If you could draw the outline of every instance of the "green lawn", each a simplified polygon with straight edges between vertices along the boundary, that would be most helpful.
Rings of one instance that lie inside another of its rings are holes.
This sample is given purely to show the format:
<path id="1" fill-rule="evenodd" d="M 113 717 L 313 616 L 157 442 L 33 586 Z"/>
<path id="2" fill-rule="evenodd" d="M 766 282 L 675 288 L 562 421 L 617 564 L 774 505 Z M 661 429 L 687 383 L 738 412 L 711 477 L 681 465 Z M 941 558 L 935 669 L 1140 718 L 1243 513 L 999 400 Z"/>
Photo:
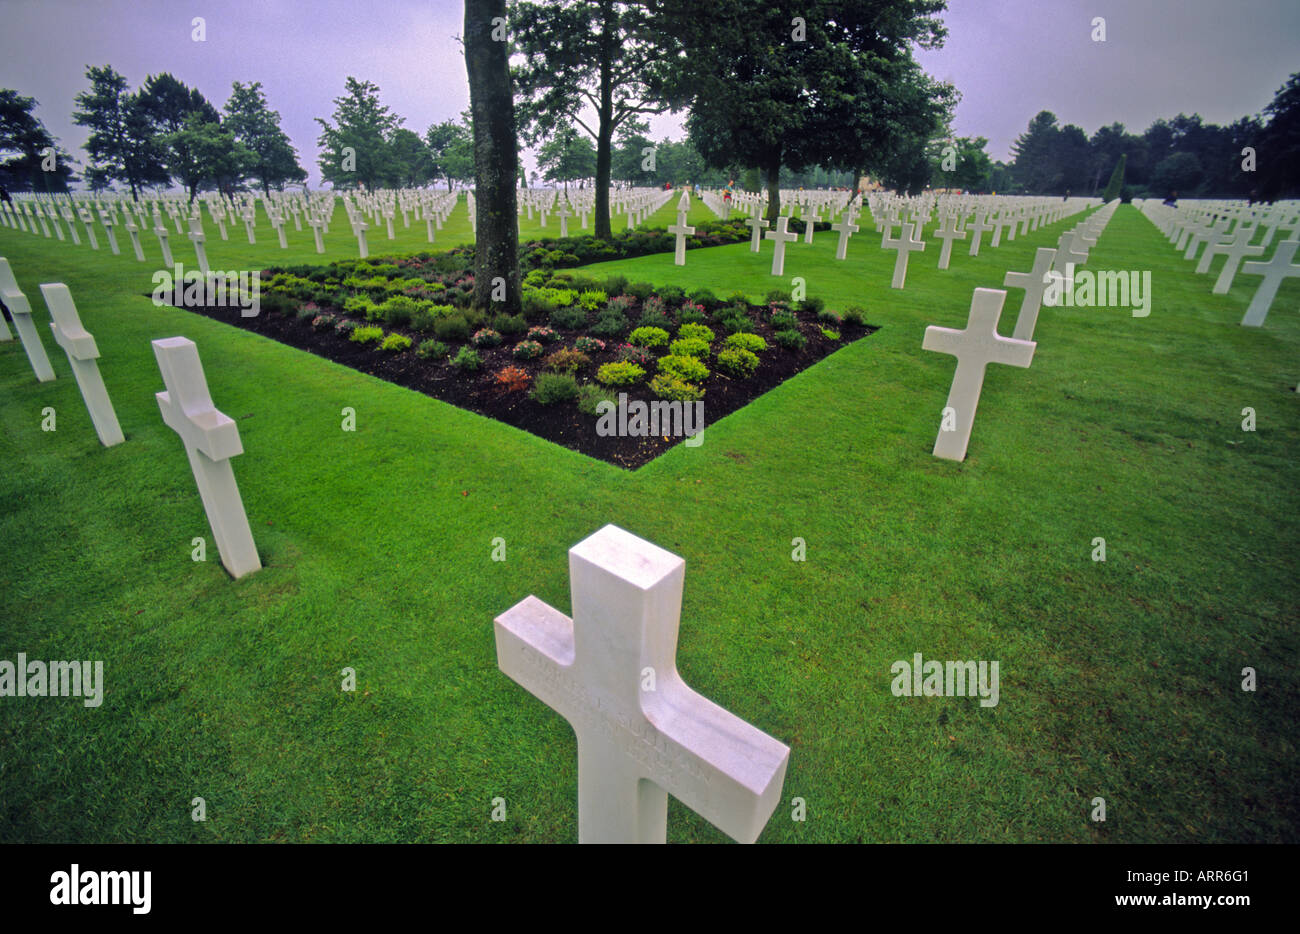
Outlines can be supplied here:
<path id="1" fill-rule="evenodd" d="M 949 272 L 935 270 L 939 242 L 913 256 L 906 291 L 887 288 L 893 261 L 865 221 L 844 262 L 834 261 L 835 233 L 790 246 L 784 280 L 770 278 L 771 244 L 755 257 L 746 244 L 692 251 L 679 269 L 668 254 L 593 267 L 653 281 L 760 295 L 799 276 L 832 307 L 862 303 L 880 330 L 813 367 L 640 470 L 629 473 L 500 424 L 200 316 L 148 302 L 150 263 L 1 228 L 0 246 L 32 303 L 59 380 L 38 385 L 18 343 L 0 344 L 0 658 L 105 659 L 107 694 L 98 710 L 71 699 L 0 698 L 0 839 L 7 841 L 575 841 L 576 755 L 571 728 L 496 669 L 491 619 L 530 592 L 567 611 L 567 548 L 610 521 L 686 558 L 687 576 L 677 663 L 691 686 L 792 747 L 784 793 L 763 841 L 1296 841 L 1297 595 L 1300 281 L 1286 282 L 1263 329 L 1237 325 L 1257 280 L 1243 276 L 1220 297 L 1132 206 L 1121 207 L 1094 250 L 1089 268 L 1151 269 L 1156 294 L 1147 319 L 1116 309 L 1044 309 L 1031 368 L 990 367 L 967 460 L 959 466 L 930 456 L 955 361 L 920 349 L 925 325 L 963 326 L 974 286 L 997 287 L 1078 216 L 969 258 L 959 242 Z M 235 583 L 221 569 L 179 438 L 162 423 L 153 394 L 163 385 L 148 341 L 175 334 L 197 341 L 216 406 L 237 419 L 246 453 L 233 462 L 265 570 Z M 102 352 L 102 371 L 128 441 L 110 450 L 99 446 L 36 287 L 47 280 L 66 282 Z M 917 651 L 929 659 L 999 659 L 1002 702 L 892 696 L 890 664 Z M 208 231 L 212 268 L 315 261 L 308 231 L 282 252 L 264 223 L 254 248 L 234 228 L 228 245 Z M 673 802 L 668 840 L 724 840 L 709 824 Z M 340 208 L 325 258 L 357 255 Z M 434 248 L 469 237 L 463 202 Z M 422 223 L 401 230 L 396 250 L 427 250 Z M 1011 292 L 1000 330 L 1010 333 L 1021 293 Z M 190 560 L 192 537 L 208 538 L 208 563 Z M 1259 670 L 1257 693 L 1239 690 L 1244 665 Z M 1107 800 L 1106 824 L 1087 819 L 1096 795 Z M 342 407 L 357 409 L 357 432 L 340 431 Z M 339 691 L 343 667 L 356 668 L 358 691 Z M 207 799 L 208 822 L 189 819 L 194 796 Z M 1108 562 L 1090 560 L 1093 537 L 1106 537 Z M 44 406 L 57 409 L 58 431 L 40 431 Z M 1240 430 L 1244 406 L 1257 410 L 1258 432 Z M 508 801 L 508 821 L 488 819 L 496 796 Z M 807 801 L 807 822 L 789 819 L 794 796 Z M 807 540 L 807 562 L 791 561 L 792 538 Z M 495 536 L 507 540 L 507 562 L 490 560 Z M 189 264 L 189 245 L 172 236 L 176 257 Z M 390 251 L 372 227 L 371 255 Z"/>

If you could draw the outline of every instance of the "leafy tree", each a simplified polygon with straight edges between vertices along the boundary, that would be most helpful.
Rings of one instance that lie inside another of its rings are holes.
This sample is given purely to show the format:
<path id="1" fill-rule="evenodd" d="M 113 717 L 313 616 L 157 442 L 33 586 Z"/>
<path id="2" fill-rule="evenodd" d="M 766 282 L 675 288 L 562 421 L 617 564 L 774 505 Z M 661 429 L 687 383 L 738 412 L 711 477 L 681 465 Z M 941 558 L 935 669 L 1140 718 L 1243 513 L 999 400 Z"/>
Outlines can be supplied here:
<path id="1" fill-rule="evenodd" d="M 220 113 L 196 88 L 192 89 L 168 73 L 147 77 L 138 97 L 139 110 L 151 124 L 163 154 L 164 164 L 171 177 L 187 191 L 192 202 L 200 186 L 210 173 L 194 146 L 198 142 L 199 124 L 220 125 Z"/>
<path id="2" fill-rule="evenodd" d="M 433 176 L 433 163 L 432 156 L 426 143 L 419 135 L 409 129 L 399 128 L 394 130 L 389 140 L 390 158 L 389 179 L 394 186 L 416 187 L 427 184 Z"/>
<path id="3" fill-rule="evenodd" d="M 237 140 L 232 130 L 217 123 L 204 119 L 196 113 L 189 116 L 183 129 L 166 137 L 172 150 L 186 152 L 195 167 L 195 175 L 186 183 L 191 203 L 200 187 L 212 187 L 231 197 L 245 178 L 254 173 L 259 164 L 259 155 Z"/>
<path id="4" fill-rule="evenodd" d="M 596 152 L 590 141 L 569 127 L 557 133 L 538 152 L 537 160 L 545 180 L 553 182 L 563 181 L 567 190 L 568 182 L 591 177 L 595 174 Z"/>
<path id="5" fill-rule="evenodd" d="M 1200 161 L 1191 152 L 1176 152 L 1158 163 L 1152 173 L 1150 186 L 1157 191 L 1166 192 L 1187 192 L 1195 189 L 1203 171 Z"/>
<path id="6" fill-rule="evenodd" d="M 33 112 L 38 102 L 32 98 L 19 95 L 14 89 L 0 89 L 0 183 L 7 189 L 17 191 L 35 190 L 64 192 L 68 190 L 68 182 L 74 179 L 68 154 L 58 147 L 55 140 Z M 47 150 L 54 157 L 54 168 L 50 171 L 44 171 Z"/>
<path id="7" fill-rule="evenodd" d="M 533 141 L 575 123 L 588 133 L 596 143 L 594 233 L 599 239 L 611 237 L 608 196 L 611 173 L 613 136 L 621 124 L 639 114 L 659 113 L 667 109 L 650 92 L 648 79 L 653 68 L 663 59 L 664 46 L 651 40 L 651 2 L 643 0 L 549 0 L 545 2 L 516 2 L 511 9 L 511 36 L 523 60 L 514 73 L 521 102 L 520 122 Z M 594 120 L 583 117 L 589 106 L 594 112 Z"/>
<path id="8" fill-rule="evenodd" d="M 75 99 L 78 109 L 73 114 L 73 123 L 90 128 L 89 137 L 84 146 L 91 160 L 85 175 L 93 190 L 102 190 L 115 180 L 128 184 L 133 199 L 137 199 L 141 188 L 168 183 L 169 177 L 153 123 L 140 105 L 138 95 L 129 94 L 126 80 L 109 65 L 101 67 L 87 66 L 86 76 L 91 82 L 91 90 L 78 93 Z"/>
<path id="9" fill-rule="evenodd" d="M 891 171 L 923 161 L 925 144 L 943 123 L 954 96 L 953 90 L 926 77 L 910 54 L 912 43 L 927 49 L 939 45 L 946 32 L 935 16 L 946 6 L 942 0 L 715 0 L 703 16 L 695 0 L 652 0 L 656 25 L 669 49 L 668 64 L 651 73 L 650 86 L 677 107 L 690 106 L 687 128 L 692 142 L 711 167 L 739 164 L 759 167 L 765 173 L 769 192 L 768 217 L 773 220 L 778 212 L 781 169 L 800 171 L 816 165 L 838 169 Z"/>
<path id="10" fill-rule="evenodd" d="M 474 174 L 474 163 L 473 144 L 469 113 L 462 113 L 460 123 L 448 120 L 438 124 L 431 125 L 426 132 L 425 140 L 430 153 L 431 163 L 430 177 L 435 180 L 440 177 L 447 181 L 449 190 L 453 190 L 457 181 L 472 179 Z"/>
<path id="11" fill-rule="evenodd" d="M 493 36 L 494 26 L 505 18 L 505 0 L 465 0 L 464 25 L 464 50 L 469 84 L 474 143 L 476 216 L 474 304 L 514 314 L 521 309 L 516 182 L 519 166 L 511 74 L 509 65 L 507 43 Z"/>
<path id="12" fill-rule="evenodd" d="M 1270 119 L 1258 134 L 1257 153 L 1260 194 L 1270 200 L 1300 195 L 1300 73 L 1293 73 L 1278 91 L 1273 100 L 1263 109 Z"/>
<path id="13" fill-rule="evenodd" d="M 254 161 L 246 174 L 258 181 L 265 193 L 272 188 L 282 191 L 286 183 L 306 181 L 307 175 L 299 163 L 297 153 L 288 137 L 280 127 L 280 116 L 278 112 L 270 110 L 260 82 L 252 82 L 246 86 L 235 80 L 232 85 L 232 93 L 225 105 L 224 127 L 232 133 L 235 139 L 254 155 Z"/>
<path id="14" fill-rule="evenodd" d="M 983 137 L 958 137 L 943 141 L 936 160 L 932 164 L 932 183 L 944 188 L 976 191 L 985 188 L 992 161 L 985 150 L 989 140 Z M 953 166 L 951 171 L 944 169 L 945 164 Z"/>
<path id="15" fill-rule="evenodd" d="M 333 124 L 322 118 L 315 118 L 322 129 L 318 142 L 323 150 L 319 163 L 323 179 L 333 182 L 336 187 L 349 187 L 360 184 L 372 189 L 383 184 L 389 168 L 390 148 L 389 139 L 404 121 L 379 102 L 377 85 L 348 76 L 346 80 L 346 95 L 334 100 Z"/>

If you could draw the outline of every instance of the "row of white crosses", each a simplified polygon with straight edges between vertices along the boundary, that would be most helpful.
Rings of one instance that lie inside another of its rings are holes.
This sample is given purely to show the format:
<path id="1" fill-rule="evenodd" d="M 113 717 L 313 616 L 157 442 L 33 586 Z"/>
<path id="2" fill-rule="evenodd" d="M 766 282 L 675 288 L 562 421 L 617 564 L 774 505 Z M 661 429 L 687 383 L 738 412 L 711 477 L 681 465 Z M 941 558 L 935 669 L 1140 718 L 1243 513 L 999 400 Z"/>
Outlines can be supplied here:
<path id="1" fill-rule="evenodd" d="M 1150 199 L 1135 203 L 1143 213 L 1189 261 L 1197 258 L 1198 251 L 1204 245 L 1195 272 L 1208 275 L 1215 259 L 1222 254 L 1224 263 L 1212 289 L 1212 294 L 1227 294 L 1238 272 L 1262 278 L 1241 321 L 1242 326 L 1262 327 L 1283 280 L 1300 276 L 1300 265 L 1293 261 L 1300 244 L 1300 203 L 1292 201 L 1270 205 L 1253 205 L 1240 201 L 1184 201 L 1174 208 Z M 1285 236 L 1275 247 L 1270 258 L 1243 262 L 1248 257 L 1263 257 L 1279 230 Z"/>
<path id="2" fill-rule="evenodd" d="M 176 337 L 152 341 L 166 390 L 155 394 L 165 423 L 182 437 L 223 566 L 237 579 L 261 567 L 229 459 L 243 451 L 236 422 L 214 408 L 194 343 L 185 338 Z M 105 448 L 122 443 L 125 439 L 98 366 L 99 351 L 93 336 L 85 329 L 67 286 L 61 283 L 49 283 L 39 286 L 52 318 L 51 327 L 56 343 L 64 349 L 96 433 Z M 46 382 L 56 378 L 33 322 L 30 304 L 19 287 L 7 259 L 0 257 L 0 300 L 8 308 L 38 381 Z M 0 317 L 0 341 L 12 340 Z"/>
<path id="3" fill-rule="evenodd" d="M 1004 280 L 1005 287 L 1025 289 L 1025 295 L 1012 338 L 1002 337 L 997 330 L 1007 293 L 1000 289 L 975 288 L 966 327 L 959 330 L 932 326 L 926 328 L 922 349 L 955 355 L 958 361 L 933 451 L 935 457 L 957 461 L 965 459 L 987 365 L 996 363 L 1026 368 L 1030 365 L 1037 345 L 1033 338 L 1044 289 L 1053 264 L 1061 275 L 1087 261 L 1088 247 L 1094 244 L 1117 207 L 1117 201 L 1111 203 L 1059 238 L 1057 249 L 1041 248 L 1037 250 L 1033 267 L 1028 273 L 1008 272 Z"/>

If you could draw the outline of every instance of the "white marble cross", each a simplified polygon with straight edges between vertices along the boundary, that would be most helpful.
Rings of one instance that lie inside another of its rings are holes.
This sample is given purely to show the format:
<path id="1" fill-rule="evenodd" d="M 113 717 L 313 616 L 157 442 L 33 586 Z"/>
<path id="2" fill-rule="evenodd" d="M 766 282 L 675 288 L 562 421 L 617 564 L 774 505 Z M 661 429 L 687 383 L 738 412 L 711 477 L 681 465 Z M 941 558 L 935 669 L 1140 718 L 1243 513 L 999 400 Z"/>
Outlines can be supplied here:
<path id="1" fill-rule="evenodd" d="M 162 222 L 160 217 L 156 217 L 155 220 L 156 225 L 154 231 L 159 241 L 163 262 L 163 268 L 171 268 L 174 264 L 169 244 L 169 238 L 170 234 L 168 229 Z"/>
<path id="2" fill-rule="evenodd" d="M 262 568 L 229 459 L 244 452 L 236 423 L 215 408 L 208 389 L 196 345 L 182 336 L 151 341 L 166 389 L 156 395 L 164 422 L 181 436 L 195 477 L 208 520 L 224 566 L 235 579 Z"/>
<path id="3" fill-rule="evenodd" d="M 80 239 L 76 227 L 76 222 L 75 217 L 71 209 L 65 206 L 61 209 L 61 213 L 68 228 L 69 235 L 75 245 L 80 245 Z"/>
<path id="4" fill-rule="evenodd" d="M 1017 340 L 1032 341 L 1043 295 L 1048 283 L 1047 276 L 1052 267 L 1056 251 L 1052 248 L 1037 248 L 1032 270 L 1027 273 L 1008 271 L 1004 278 L 1004 286 L 1008 288 L 1020 288 L 1025 290 L 1025 294 L 1012 336 Z"/>
<path id="5" fill-rule="evenodd" d="M 1015 235 L 1016 223 L 1015 219 L 1010 214 L 1009 210 L 1004 208 L 999 213 L 997 219 L 993 221 L 993 228 L 990 246 L 996 248 L 999 246 L 1002 232 L 1004 228 L 1009 228 L 1008 236 L 1008 240 L 1014 240 Z"/>
<path id="6" fill-rule="evenodd" d="M 125 440 L 96 361 L 100 354 L 92 335 L 85 330 L 67 286 L 61 283 L 41 284 L 41 291 L 52 318 L 51 327 L 56 343 L 65 350 L 97 435 L 104 446 L 109 447 Z"/>
<path id="7" fill-rule="evenodd" d="M 93 219 L 89 212 L 83 209 L 81 213 L 81 220 L 86 233 L 88 242 L 93 250 L 99 250 L 98 242 L 93 229 Z"/>
<path id="8" fill-rule="evenodd" d="M 366 236 L 366 231 L 369 227 L 365 222 L 360 220 L 358 215 L 358 219 L 354 221 L 353 226 L 354 234 L 357 238 L 360 258 L 364 259 L 368 257 L 368 246 Z"/>
<path id="9" fill-rule="evenodd" d="M 898 251 L 891 286 L 895 289 L 904 289 L 909 255 L 912 251 L 924 251 L 926 243 L 914 237 L 914 222 L 909 221 L 902 224 L 899 237 L 895 238 L 887 234 L 882 240 L 882 249 L 892 249 Z"/>
<path id="10" fill-rule="evenodd" d="M 30 304 L 17 283 L 7 259 L 0 257 L 0 299 L 8 309 L 35 375 L 39 382 L 46 382 L 56 378 L 33 322 Z"/>
<path id="11" fill-rule="evenodd" d="M 976 212 L 970 228 L 972 235 L 969 252 L 969 256 L 978 256 L 983 232 L 996 230 L 995 225 L 987 222 L 987 212 L 984 208 L 980 208 Z"/>
<path id="12" fill-rule="evenodd" d="M 1088 253 L 1074 231 L 1068 231 L 1061 234 L 1058 240 L 1058 246 L 1054 260 L 1054 270 L 1061 273 L 1067 273 L 1071 267 L 1078 267 L 1084 265 L 1088 258 Z"/>
<path id="13" fill-rule="evenodd" d="M 953 240 L 965 239 L 967 235 L 965 231 L 960 229 L 957 216 L 951 213 L 944 213 L 939 229 L 935 231 L 934 236 L 944 241 L 940 254 L 938 265 L 938 269 L 947 270 L 949 266 Z"/>
<path id="14" fill-rule="evenodd" d="M 1223 251 L 1226 255 L 1225 262 L 1212 290 L 1212 294 L 1228 294 L 1241 262 L 1247 256 L 1262 256 L 1265 248 L 1263 245 L 1249 245 L 1256 227 L 1252 226 L 1238 227 L 1235 237 Z M 1207 249 L 1207 255 L 1212 255 L 1211 251 Z"/>
<path id="15" fill-rule="evenodd" d="M 560 204 L 557 212 L 560 222 L 560 238 L 568 237 L 568 228 L 567 223 L 568 219 L 571 215 L 567 200 L 563 200 Z"/>
<path id="16" fill-rule="evenodd" d="M 138 227 L 131 215 L 127 212 L 125 220 L 125 226 L 132 244 L 133 251 L 137 261 L 144 262 L 145 258 L 140 241 Z"/>
<path id="17" fill-rule="evenodd" d="M 783 275 L 786 243 L 797 241 L 798 235 L 788 230 L 789 217 L 785 215 L 780 215 L 777 220 L 775 229 L 767 231 L 764 235 L 765 239 L 774 240 L 774 256 L 770 275 L 777 276 Z"/>
<path id="18" fill-rule="evenodd" d="M 760 252 L 760 247 L 762 236 L 762 229 L 770 226 L 766 220 L 756 214 L 743 221 L 746 225 L 751 227 L 752 232 L 751 245 L 751 252 Z"/>
<path id="19" fill-rule="evenodd" d="M 205 235 L 203 231 L 201 219 L 197 217 L 190 217 L 189 222 L 190 231 L 188 235 L 193 243 L 199 268 L 206 281 L 209 272 L 209 267 L 205 249 Z"/>
<path id="20" fill-rule="evenodd" d="M 676 224 L 668 226 L 667 232 L 674 235 L 676 239 L 674 264 L 680 266 L 685 264 L 685 237 L 695 234 L 695 227 L 686 225 L 686 212 L 679 211 Z"/>
<path id="21" fill-rule="evenodd" d="M 675 660 L 685 568 L 683 559 L 610 524 L 569 549 L 572 619 L 531 595 L 494 620 L 499 669 L 567 719 L 577 735 L 579 840 L 583 843 L 663 843 L 666 838 L 667 798 L 670 794 L 737 841 L 754 842 L 779 802 L 790 748 L 692 690 L 680 677 Z"/>
<path id="22" fill-rule="evenodd" d="M 1264 276 L 1241 322 L 1243 326 L 1259 327 L 1263 325 L 1271 305 L 1283 280 L 1287 278 L 1300 276 L 1300 265 L 1292 262 L 1300 242 L 1293 239 L 1280 242 L 1268 262 L 1253 261 L 1244 263 L 1241 267 L 1242 274 Z"/>
<path id="23" fill-rule="evenodd" d="M 111 251 L 113 255 L 120 255 L 120 249 L 114 233 L 114 219 L 111 213 L 102 216 L 101 221 L 104 227 Z"/>
<path id="24" fill-rule="evenodd" d="M 845 260 L 848 241 L 851 235 L 858 232 L 860 228 L 854 221 L 851 210 L 844 218 L 831 225 L 831 229 L 838 232 L 837 250 L 835 256 L 836 260 Z"/>
<path id="25" fill-rule="evenodd" d="M 926 329 L 922 349 L 955 355 L 958 360 L 944 415 L 933 451 L 933 456 L 958 461 L 965 458 L 986 369 L 989 362 L 1023 367 L 1029 367 L 1036 346 L 1034 342 L 1001 337 L 996 331 L 1006 294 L 1003 290 L 976 288 L 973 295 L 967 327 L 960 330 L 931 326 Z"/>
<path id="26" fill-rule="evenodd" d="M 317 254 L 324 253 L 325 249 L 322 238 L 321 231 L 322 222 L 316 216 L 309 216 L 307 223 L 312 228 Z M 429 240 L 432 242 L 432 235 Z"/>

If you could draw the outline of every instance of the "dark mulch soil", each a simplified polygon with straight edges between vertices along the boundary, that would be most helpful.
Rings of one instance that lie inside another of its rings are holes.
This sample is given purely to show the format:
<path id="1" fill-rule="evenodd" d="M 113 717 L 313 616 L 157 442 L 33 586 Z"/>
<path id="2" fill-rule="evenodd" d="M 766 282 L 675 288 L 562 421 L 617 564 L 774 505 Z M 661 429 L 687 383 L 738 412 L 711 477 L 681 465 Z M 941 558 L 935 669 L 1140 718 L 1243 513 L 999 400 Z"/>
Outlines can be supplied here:
<path id="1" fill-rule="evenodd" d="M 412 338 L 412 349 L 396 353 L 379 351 L 374 343 L 355 343 L 333 329 L 318 330 L 294 315 L 263 312 L 252 318 L 240 317 L 239 308 L 182 306 L 193 312 L 237 326 L 521 429 L 578 452 L 631 470 L 642 466 L 685 439 L 677 436 L 632 437 L 600 436 L 596 430 L 597 418 L 580 413 L 575 402 L 545 405 L 533 401 L 526 391 L 504 391 L 494 382 L 494 374 L 506 366 L 520 366 L 533 378 L 544 369 L 542 359 L 562 347 L 571 347 L 579 332 L 557 331 L 561 339 L 545 346 L 544 356 L 526 362 L 514 359 L 512 339 L 495 348 L 477 348 L 484 365 L 477 373 L 463 373 L 448 362 L 423 359 L 414 350 L 428 335 L 384 327 L 385 334 L 400 333 Z M 757 322 L 755 332 L 767 339 L 770 348 L 759 355 L 761 363 L 752 377 L 733 380 L 710 365 L 711 376 L 703 383 L 705 425 L 715 422 L 849 343 L 874 331 L 874 327 L 839 326 L 841 341 L 827 340 L 810 315 L 799 313 L 799 328 L 808 341 L 803 349 L 791 352 L 775 344 L 771 326 Z M 607 341 L 607 351 L 593 355 L 587 372 L 578 374 L 579 382 L 591 379 L 601 364 L 616 361 L 615 342 Z M 610 389 L 628 394 L 628 401 L 652 399 L 646 384 L 628 389 Z M 340 318 L 349 317 L 337 309 L 321 308 Z M 453 355 L 460 345 L 452 344 Z"/>

